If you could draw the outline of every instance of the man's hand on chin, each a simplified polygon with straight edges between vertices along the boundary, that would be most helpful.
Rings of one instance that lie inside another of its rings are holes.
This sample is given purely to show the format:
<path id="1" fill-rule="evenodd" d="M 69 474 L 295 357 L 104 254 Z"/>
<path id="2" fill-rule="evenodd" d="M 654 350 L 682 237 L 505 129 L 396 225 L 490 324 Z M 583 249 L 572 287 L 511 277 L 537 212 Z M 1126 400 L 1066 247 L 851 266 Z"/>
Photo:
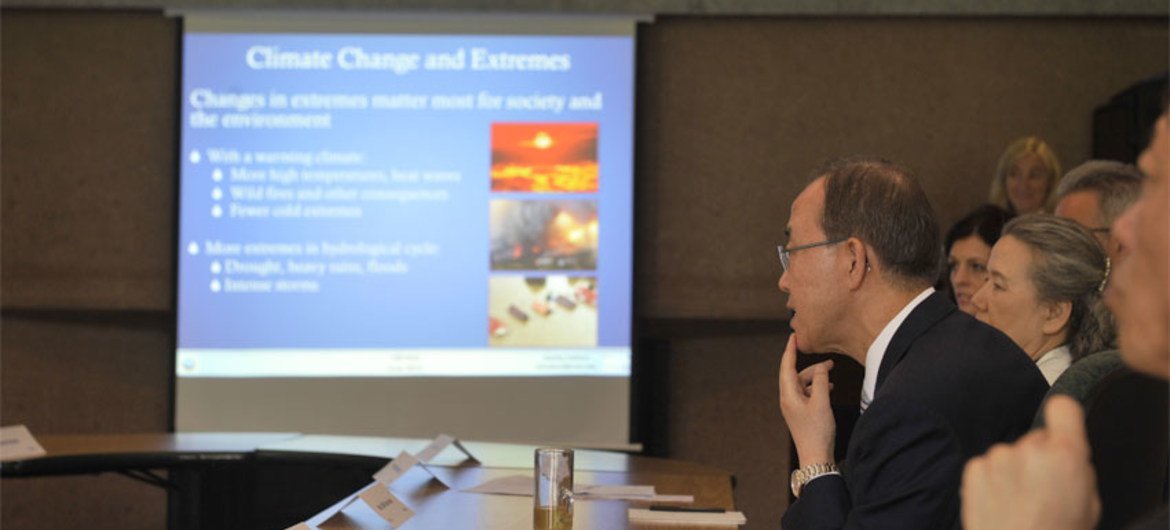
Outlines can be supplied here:
<path id="1" fill-rule="evenodd" d="M 779 399 L 781 411 L 796 446 L 800 467 L 821 463 L 834 463 L 834 440 L 836 427 L 830 404 L 830 391 L 829 372 L 832 367 L 832 360 L 812 365 L 797 374 L 796 368 L 797 344 L 795 331 L 790 336 L 780 364 L 779 379 Z"/>

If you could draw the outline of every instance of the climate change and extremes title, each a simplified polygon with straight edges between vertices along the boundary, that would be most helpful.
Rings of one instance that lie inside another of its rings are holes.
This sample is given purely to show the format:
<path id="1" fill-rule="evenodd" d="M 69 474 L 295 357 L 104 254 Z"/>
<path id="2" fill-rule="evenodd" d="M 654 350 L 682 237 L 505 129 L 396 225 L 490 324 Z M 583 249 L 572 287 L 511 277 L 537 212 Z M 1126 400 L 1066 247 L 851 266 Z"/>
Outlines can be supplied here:
<path id="1" fill-rule="evenodd" d="M 461 48 L 455 51 L 430 53 L 369 51 L 357 46 L 344 46 L 335 51 L 312 50 L 295 51 L 283 50 L 276 46 L 257 45 L 249 48 L 245 54 L 246 65 L 255 70 L 328 70 L 336 68 L 344 70 L 376 70 L 389 71 L 400 75 L 420 70 L 527 71 L 563 72 L 571 69 L 571 56 L 566 53 L 519 53 L 493 52 L 481 47 Z"/>

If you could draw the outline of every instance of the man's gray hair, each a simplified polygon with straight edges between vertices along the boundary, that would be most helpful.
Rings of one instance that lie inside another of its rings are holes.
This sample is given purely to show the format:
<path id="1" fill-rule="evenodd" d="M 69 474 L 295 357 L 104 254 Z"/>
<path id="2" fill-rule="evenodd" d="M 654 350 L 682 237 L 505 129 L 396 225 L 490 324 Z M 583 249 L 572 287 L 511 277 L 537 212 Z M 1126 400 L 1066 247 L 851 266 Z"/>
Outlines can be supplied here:
<path id="1" fill-rule="evenodd" d="M 886 266 L 903 284 L 917 288 L 930 285 L 937 277 L 941 256 L 939 232 L 929 200 L 918 182 L 908 170 L 886 160 L 878 158 L 842 158 L 825 163 L 815 174 L 825 178 L 825 203 L 821 221 L 822 228 L 830 241 L 856 237 L 874 248 L 877 261 Z"/>
<path id="2" fill-rule="evenodd" d="M 1110 160 L 1089 160 L 1068 172 L 1060 182 L 1056 194 L 1057 202 L 1074 192 L 1089 191 L 1096 192 L 1098 197 L 1098 207 L 1105 227 L 1109 227 L 1139 197 L 1141 189 L 1142 173 L 1132 165 Z"/>

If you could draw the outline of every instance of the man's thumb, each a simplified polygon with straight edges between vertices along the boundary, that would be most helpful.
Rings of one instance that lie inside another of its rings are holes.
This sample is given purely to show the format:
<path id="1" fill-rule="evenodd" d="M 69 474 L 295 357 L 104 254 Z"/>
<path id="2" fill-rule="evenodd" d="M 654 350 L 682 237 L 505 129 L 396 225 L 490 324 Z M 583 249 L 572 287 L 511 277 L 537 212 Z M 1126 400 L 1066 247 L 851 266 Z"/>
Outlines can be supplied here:
<path id="1" fill-rule="evenodd" d="M 1079 441 L 1087 447 L 1083 410 L 1076 400 L 1070 397 L 1062 395 L 1055 395 L 1047 400 L 1044 414 L 1046 429 L 1050 436 L 1057 436 L 1067 439 Z"/>

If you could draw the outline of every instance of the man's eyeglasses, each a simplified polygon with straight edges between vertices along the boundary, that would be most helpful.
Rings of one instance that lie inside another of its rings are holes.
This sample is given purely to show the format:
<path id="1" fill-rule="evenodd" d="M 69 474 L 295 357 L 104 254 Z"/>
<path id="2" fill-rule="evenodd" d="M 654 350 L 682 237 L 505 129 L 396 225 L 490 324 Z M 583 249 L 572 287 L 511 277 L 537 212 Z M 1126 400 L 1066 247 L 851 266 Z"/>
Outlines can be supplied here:
<path id="1" fill-rule="evenodd" d="M 787 248 L 783 245 L 778 245 L 778 252 L 781 263 L 785 272 L 788 270 L 790 261 L 790 254 L 797 251 L 823 246 L 826 246 L 839 243 L 846 239 L 834 239 Z"/>

